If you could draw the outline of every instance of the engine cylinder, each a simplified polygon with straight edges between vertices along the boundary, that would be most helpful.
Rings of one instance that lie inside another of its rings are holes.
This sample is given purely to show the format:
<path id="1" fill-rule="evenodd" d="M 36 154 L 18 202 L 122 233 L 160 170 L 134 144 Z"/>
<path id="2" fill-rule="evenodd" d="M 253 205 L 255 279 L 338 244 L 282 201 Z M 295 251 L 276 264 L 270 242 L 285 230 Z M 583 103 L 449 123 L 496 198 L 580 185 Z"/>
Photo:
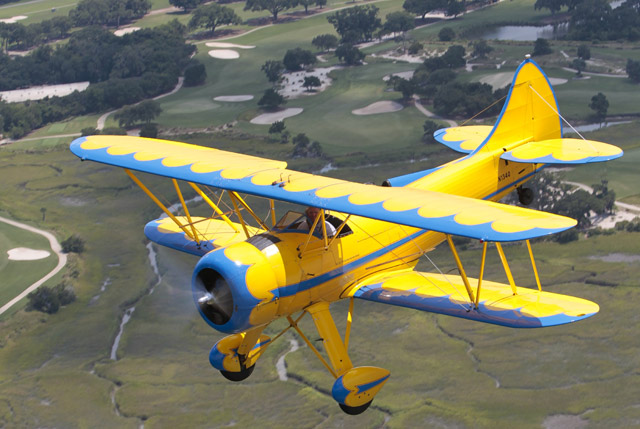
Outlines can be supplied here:
<path id="1" fill-rule="evenodd" d="M 278 309 L 278 286 L 273 268 L 263 253 L 254 246 L 246 242 L 240 242 L 227 247 L 214 250 L 202 257 L 196 266 L 192 278 L 192 290 L 195 303 L 203 319 L 216 330 L 227 333 L 235 333 L 244 331 L 253 327 L 268 323 L 274 319 Z"/>

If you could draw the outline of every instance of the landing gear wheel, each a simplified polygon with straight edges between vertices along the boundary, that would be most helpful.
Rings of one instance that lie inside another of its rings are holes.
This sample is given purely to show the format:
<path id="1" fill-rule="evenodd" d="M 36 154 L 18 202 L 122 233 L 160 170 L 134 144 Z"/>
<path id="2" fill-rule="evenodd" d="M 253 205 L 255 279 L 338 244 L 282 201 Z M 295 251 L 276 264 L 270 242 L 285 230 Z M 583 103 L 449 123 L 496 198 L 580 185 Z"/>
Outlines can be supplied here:
<path id="1" fill-rule="evenodd" d="M 339 404 L 340 408 L 347 414 L 352 415 L 358 415 L 362 413 L 371 405 L 372 401 L 369 401 L 369 402 L 360 406 L 354 407 L 348 406 L 344 404 L 340 403 Z"/>
<path id="2" fill-rule="evenodd" d="M 517 190 L 519 201 L 522 205 L 527 206 L 531 204 L 533 202 L 534 198 L 534 194 L 532 190 L 533 189 L 527 188 L 518 187 Z"/>
<path id="3" fill-rule="evenodd" d="M 238 382 L 242 381 L 249 377 L 255 369 L 255 365 L 253 365 L 238 372 L 232 372 L 228 371 L 220 370 L 220 373 L 227 379 L 231 381 Z"/>

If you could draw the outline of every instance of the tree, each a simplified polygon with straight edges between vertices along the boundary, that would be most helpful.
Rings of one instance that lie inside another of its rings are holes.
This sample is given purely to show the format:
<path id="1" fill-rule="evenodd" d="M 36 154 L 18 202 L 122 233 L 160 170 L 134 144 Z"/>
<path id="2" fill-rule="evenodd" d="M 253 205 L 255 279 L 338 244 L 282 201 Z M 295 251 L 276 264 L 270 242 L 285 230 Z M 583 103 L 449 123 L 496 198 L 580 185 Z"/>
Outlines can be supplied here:
<path id="1" fill-rule="evenodd" d="M 473 43 L 473 49 L 472 56 L 478 58 L 486 58 L 487 54 L 488 54 L 493 51 L 493 48 L 488 44 L 486 40 L 480 40 Z"/>
<path id="2" fill-rule="evenodd" d="M 308 14 L 308 7 L 314 4 L 315 0 L 298 0 L 298 5 L 304 6 L 305 14 Z"/>
<path id="3" fill-rule="evenodd" d="M 411 45 L 409 46 L 408 51 L 408 52 L 410 55 L 414 55 L 418 54 L 418 52 L 424 48 L 423 44 L 417 41 L 413 41 Z"/>
<path id="4" fill-rule="evenodd" d="M 438 37 L 440 41 L 450 41 L 454 39 L 455 37 L 455 32 L 452 28 L 448 27 L 444 27 L 438 32 Z"/>
<path id="5" fill-rule="evenodd" d="M 139 132 L 140 137 L 153 138 L 157 138 L 158 134 L 158 126 L 155 124 L 147 123 L 141 126 L 140 133 Z"/>
<path id="6" fill-rule="evenodd" d="M 123 24 L 142 17 L 151 9 L 151 4 L 149 0 L 81 0 L 76 7 L 69 12 L 69 16 L 73 22 L 74 26 L 81 27 L 92 25 L 106 25 L 118 27 Z"/>
<path id="7" fill-rule="evenodd" d="M 534 49 L 532 55 L 535 56 L 545 55 L 549 54 L 553 52 L 547 39 L 539 38 L 535 41 L 534 45 Z"/>
<path id="8" fill-rule="evenodd" d="M 638 83 L 640 82 L 640 61 L 636 61 L 631 59 L 628 59 L 626 66 L 626 71 L 628 75 L 628 76 L 633 82 Z"/>
<path id="9" fill-rule="evenodd" d="M 424 21 L 426 14 L 434 10 L 439 9 L 444 9 L 447 5 L 447 0 L 406 0 L 403 4 L 403 9 L 407 11 L 416 15 L 420 15 Z"/>
<path id="10" fill-rule="evenodd" d="M 553 15 L 559 11 L 560 11 L 565 2 L 562 0 L 536 0 L 534 7 L 535 10 L 544 9 L 548 9 Z"/>
<path id="11" fill-rule="evenodd" d="M 301 70 L 306 66 L 310 66 L 316 63 L 317 59 L 315 55 L 310 51 L 299 48 L 295 48 L 286 52 L 282 62 L 287 70 L 293 71 L 297 71 Z"/>
<path id="12" fill-rule="evenodd" d="M 381 27 L 381 21 L 377 16 L 379 9 L 372 5 L 365 5 L 339 10 L 335 13 L 327 17 L 328 21 L 333 25 L 336 31 L 341 37 L 343 43 L 348 43 L 353 44 L 358 42 L 371 40 L 375 31 Z"/>
<path id="13" fill-rule="evenodd" d="M 593 96 L 589 105 L 589 108 L 594 111 L 594 118 L 600 123 L 605 121 L 609 105 L 609 103 L 605 95 L 599 92 L 599 93 Z"/>
<path id="14" fill-rule="evenodd" d="M 27 296 L 28 302 L 26 309 L 28 311 L 39 311 L 49 314 L 53 314 L 57 312 L 61 306 L 67 305 L 76 300 L 75 294 L 72 288 L 68 287 L 63 282 L 54 287 L 42 286 L 32 292 Z"/>
<path id="15" fill-rule="evenodd" d="M 580 77 L 582 76 L 582 72 L 586 67 L 586 63 L 583 59 L 577 58 L 573 60 L 571 64 L 573 68 L 577 70 L 577 76 Z"/>
<path id="16" fill-rule="evenodd" d="M 77 254 L 83 253 L 85 248 L 85 244 L 83 239 L 76 235 L 72 235 L 65 240 L 61 243 L 63 253 L 79 253 Z"/>
<path id="17" fill-rule="evenodd" d="M 295 7 L 297 3 L 297 0 L 247 0 L 245 5 L 244 10 L 259 11 L 265 10 L 269 11 L 272 15 L 274 22 L 277 21 L 279 12 Z"/>
<path id="18" fill-rule="evenodd" d="M 403 101 L 408 101 L 415 92 L 416 86 L 413 81 L 414 80 L 409 80 L 402 78 L 398 76 L 393 76 L 388 80 L 388 85 L 392 85 L 394 91 L 398 91 L 402 93 Z"/>
<path id="19" fill-rule="evenodd" d="M 403 50 L 404 52 L 405 46 L 405 36 L 406 32 L 416 27 L 414 17 L 406 12 L 400 11 L 390 13 L 386 17 L 386 21 L 384 24 L 383 29 L 385 33 L 401 33 Z"/>
<path id="20" fill-rule="evenodd" d="M 189 87 L 201 85 L 205 83 L 207 76 L 206 69 L 204 65 L 194 58 L 191 63 L 185 68 L 184 75 L 184 86 Z"/>
<path id="21" fill-rule="evenodd" d="M 214 33 L 216 28 L 220 25 L 226 25 L 239 24 L 243 21 L 231 8 L 214 3 L 208 3 L 197 8 L 189 22 L 189 28 L 195 29 L 193 28 L 204 27 Z"/>
<path id="22" fill-rule="evenodd" d="M 294 144 L 294 148 L 291 157 L 294 158 L 320 158 L 324 156 L 323 151 L 318 141 L 311 143 L 309 138 L 303 133 L 301 133 L 292 138 L 292 143 Z"/>
<path id="23" fill-rule="evenodd" d="M 42 222 L 44 222 L 45 221 L 45 217 L 47 209 L 44 207 L 43 206 L 40 210 L 42 214 Z"/>
<path id="24" fill-rule="evenodd" d="M 336 49 L 335 54 L 339 60 L 343 62 L 347 65 L 359 65 L 365 57 L 364 53 L 354 46 L 347 44 L 342 44 Z"/>
<path id="25" fill-rule="evenodd" d="M 588 46 L 583 44 L 579 46 L 577 50 L 577 57 L 585 61 L 591 59 L 591 55 L 590 50 Z"/>
<path id="26" fill-rule="evenodd" d="M 456 0 L 448 0 L 448 1 L 445 14 L 448 16 L 454 16 L 454 18 L 461 14 L 465 12 L 466 8 L 465 0 L 458 1 Z"/>
<path id="27" fill-rule="evenodd" d="M 265 108 L 269 110 L 273 110 L 277 109 L 279 105 L 283 104 L 285 101 L 283 96 L 278 93 L 275 89 L 269 87 L 264 93 L 262 98 L 258 101 L 258 105 Z"/>
<path id="28" fill-rule="evenodd" d="M 311 76 L 305 76 L 304 78 L 303 85 L 306 89 L 310 93 L 314 87 L 315 88 L 320 87 L 322 83 L 318 77 L 313 75 Z"/>
<path id="29" fill-rule="evenodd" d="M 173 6 L 183 9 L 186 13 L 198 7 L 202 2 L 202 0 L 169 0 L 169 3 Z"/>
<path id="30" fill-rule="evenodd" d="M 321 51 L 326 51 L 330 49 L 336 48 L 338 45 L 338 41 L 337 37 L 331 34 L 322 34 L 317 36 L 312 40 L 312 44 L 316 47 Z"/>
<path id="31" fill-rule="evenodd" d="M 286 69 L 284 65 L 281 61 L 275 60 L 268 60 L 262 65 L 261 69 L 266 75 L 268 81 L 274 84 L 280 80 L 282 74 Z"/>
<path id="32" fill-rule="evenodd" d="M 423 127 L 424 132 L 423 135 L 423 140 L 427 143 L 435 143 L 436 141 L 434 137 L 434 132 L 441 128 L 441 127 L 438 123 L 432 120 L 428 119 L 424 122 Z"/>
<path id="33" fill-rule="evenodd" d="M 269 134 L 280 134 L 284 131 L 286 127 L 283 119 L 282 121 L 277 121 L 271 124 L 271 125 L 268 131 Z"/>
<path id="34" fill-rule="evenodd" d="M 130 127 L 137 123 L 142 122 L 148 124 L 160 114 L 162 110 L 158 102 L 154 100 L 145 100 L 136 105 L 126 106 L 114 115 L 114 119 L 118 120 L 120 127 Z"/>

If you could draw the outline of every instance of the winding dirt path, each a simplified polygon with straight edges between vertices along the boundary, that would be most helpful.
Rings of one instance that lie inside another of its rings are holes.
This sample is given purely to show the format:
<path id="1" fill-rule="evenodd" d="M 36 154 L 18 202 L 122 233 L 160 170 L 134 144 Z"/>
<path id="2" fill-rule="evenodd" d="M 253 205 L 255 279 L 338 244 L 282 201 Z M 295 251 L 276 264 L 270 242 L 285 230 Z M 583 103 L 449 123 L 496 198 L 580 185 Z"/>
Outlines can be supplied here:
<path id="1" fill-rule="evenodd" d="M 49 232 L 21 223 L 12 220 L 4 217 L 0 217 L 0 221 L 19 228 L 44 236 L 49 241 L 51 249 L 58 257 L 58 263 L 54 269 L 38 281 L 34 283 L 13 299 L 0 308 L 0 315 L 1 315 L 17 303 L 39 287 L 55 275 L 64 267 L 67 261 L 67 255 L 63 252 L 60 244 L 57 240 L 54 235 Z"/>

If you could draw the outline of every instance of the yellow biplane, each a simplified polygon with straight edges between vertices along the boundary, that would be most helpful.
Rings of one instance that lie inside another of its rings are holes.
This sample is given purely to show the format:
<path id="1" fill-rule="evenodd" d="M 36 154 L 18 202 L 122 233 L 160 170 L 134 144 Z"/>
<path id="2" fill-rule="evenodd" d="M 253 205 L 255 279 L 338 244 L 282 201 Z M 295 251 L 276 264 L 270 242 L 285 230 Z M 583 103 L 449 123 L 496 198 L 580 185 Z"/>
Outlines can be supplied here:
<path id="1" fill-rule="evenodd" d="M 543 327 L 568 323 L 590 317 L 600 309 L 597 304 L 583 299 L 542 291 L 529 240 L 573 227 L 577 222 L 566 217 L 495 202 L 516 188 L 523 200 L 531 199 L 522 185 L 544 167 L 557 164 L 577 164 L 604 161 L 623 156 L 619 148 L 608 144 L 580 139 L 562 138 L 562 123 L 555 96 L 546 76 L 529 58 L 518 67 L 506 102 L 495 126 L 454 127 L 436 131 L 436 140 L 467 155 L 436 168 L 386 180 L 384 186 L 355 183 L 285 169 L 287 163 L 170 141 L 122 136 L 92 136 L 79 138 L 71 144 L 71 151 L 80 158 L 121 167 L 159 206 L 168 216 L 147 223 L 144 233 L 152 242 L 199 256 L 192 278 L 192 294 L 202 318 L 216 330 L 229 334 L 214 345 L 209 356 L 210 363 L 231 381 L 242 381 L 251 374 L 257 361 L 274 339 L 262 333 L 272 321 L 283 317 L 297 331 L 335 379 L 331 394 L 345 412 L 357 415 L 365 410 L 390 376 L 387 370 L 371 366 L 353 367 L 348 350 L 354 298 L 362 299 L 517 328 Z M 517 287 L 500 243 L 526 241 L 538 289 Z M 131 171 L 139 171 L 172 178 L 184 215 L 174 215 Z M 460 275 L 414 271 L 420 257 L 443 241 L 447 241 Z M 452 239 L 453 235 L 479 239 L 483 246 L 478 279 L 467 276 Z M 509 282 L 503 284 L 483 279 L 488 243 L 494 242 Z M 177 179 L 186 182 L 212 210 L 210 217 L 191 216 Z M 311 315 L 328 357 L 327 361 L 297 326 L 306 313 Z M 350 299 L 344 338 L 339 332 L 328 309 L 331 303 L 341 299 Z M 277 221 L 274 209 L 276 200 L 318 208 L 309 216 L 289 211 Z M 246 201 L 247 195 L 264 197 L 271 207 L 266 221 L 259 217 Z M 230 200 L 227 210 L 213 188 Z"/>

